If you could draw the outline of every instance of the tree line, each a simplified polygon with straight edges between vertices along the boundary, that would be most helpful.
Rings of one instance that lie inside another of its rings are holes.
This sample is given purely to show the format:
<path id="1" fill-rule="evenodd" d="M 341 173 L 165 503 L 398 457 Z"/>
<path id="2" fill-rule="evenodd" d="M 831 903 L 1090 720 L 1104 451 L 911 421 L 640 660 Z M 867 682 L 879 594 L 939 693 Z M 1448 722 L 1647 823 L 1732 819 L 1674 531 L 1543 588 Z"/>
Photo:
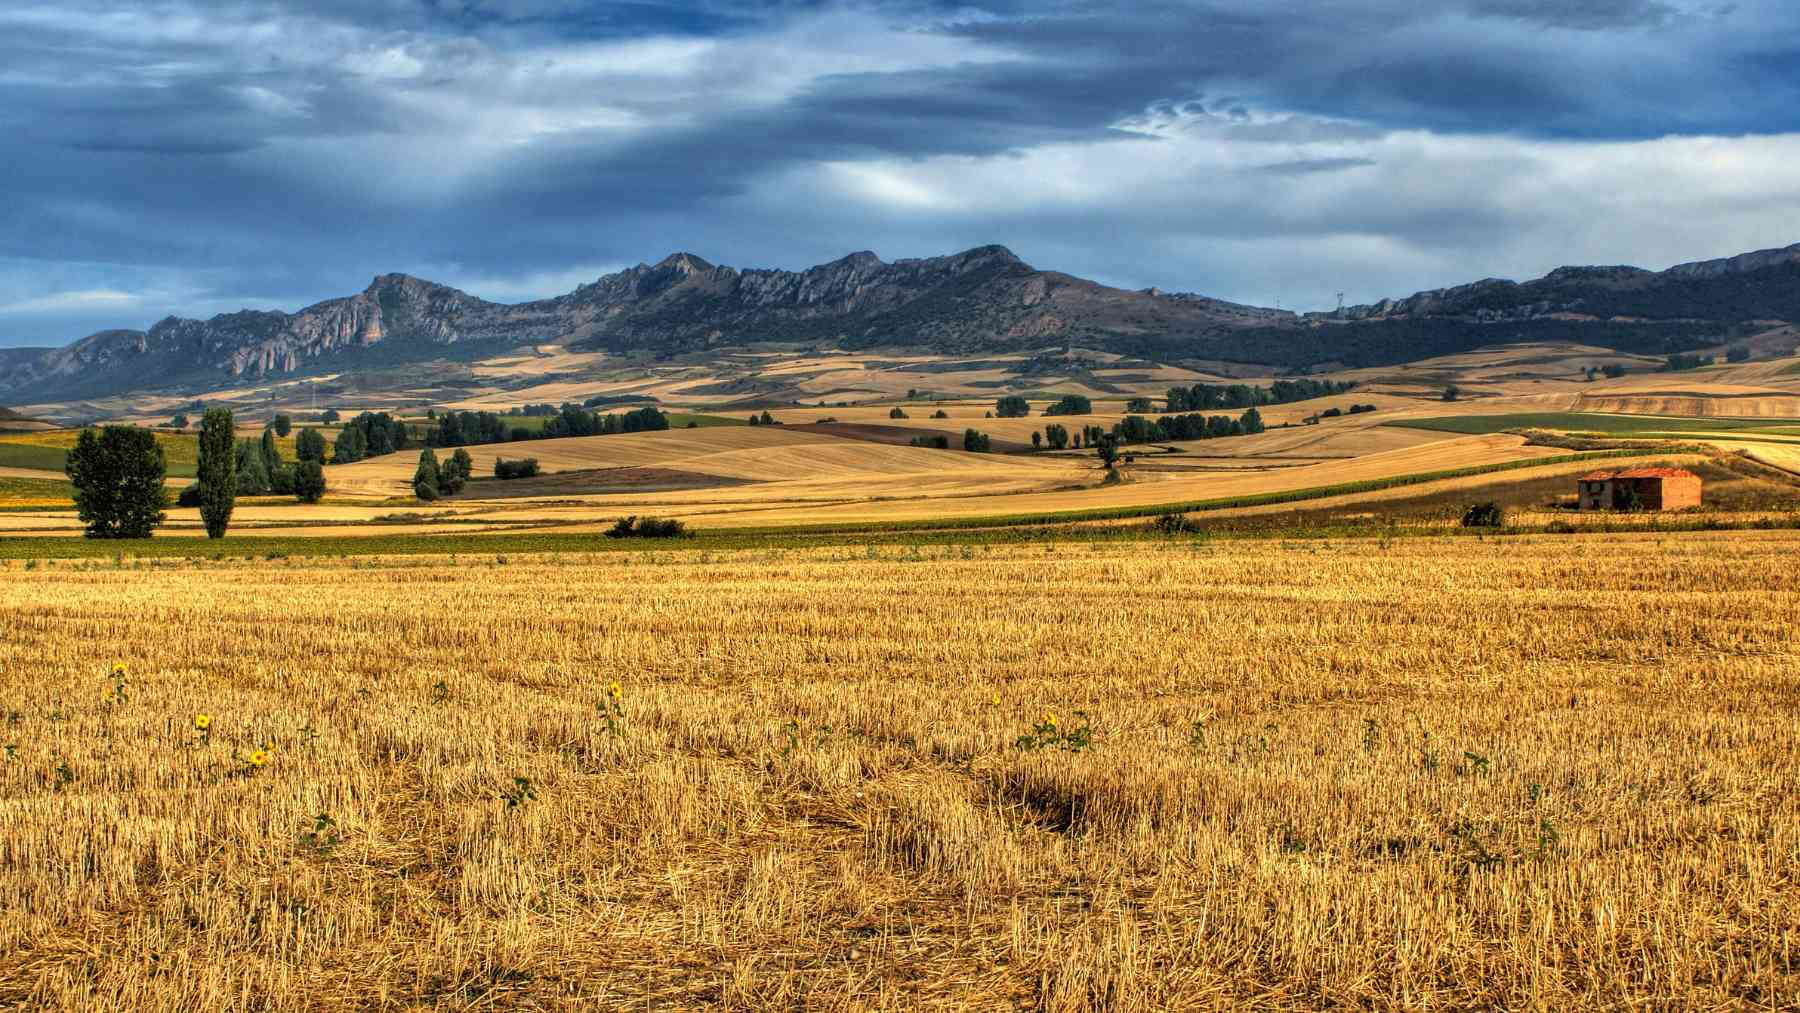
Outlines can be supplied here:
<path id="1" fill-rule="evenodd" d="M 1217 409 L 1236 409 L 1283 404 L 1346 393 L 1357 385 L 1353 382 L 1322 381 L 1302 378 L 1276 380 L 1268 387 L 1234 384 L 1225 385 L 1197 384 L 1187 388 L 1173 387 L 1167 392 L 1167 411 L 1171 413 L 1207 411 Z"/>
<path id="2" fill-rule="evenodd" d="M 133 426 L 111 425 L 82 431 L 65 464 L 79 516 L 90 538 L 114 539 L 147 538 L 164 521 L 169 503 L 165 452 L 151 431 Z M 177 496 L 177 505 L 197 507 L 210 538 L 224 537 L 239 495 L 290 494 L 303 502 L 317 502 L 327 490 L 322 469 L 323 439 L 314 431 L 304 429 L 296 444 L 300 458 L 291 464 L 282 459 L 273 423 L 258 440 L 238 440 L 231 411 L 217 408 L 206 410 L 199 429 L 197 479 Z"/>

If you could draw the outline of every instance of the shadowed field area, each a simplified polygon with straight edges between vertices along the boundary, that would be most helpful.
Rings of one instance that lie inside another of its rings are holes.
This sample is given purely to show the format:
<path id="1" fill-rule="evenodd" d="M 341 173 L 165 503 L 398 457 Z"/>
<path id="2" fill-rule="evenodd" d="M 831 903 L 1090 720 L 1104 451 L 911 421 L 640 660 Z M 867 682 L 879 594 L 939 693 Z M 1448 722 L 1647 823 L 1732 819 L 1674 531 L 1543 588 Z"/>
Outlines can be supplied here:
<path id="1" fill-rule="evenodd" d="M 33 1008 L 587 1008 L 663 1006 L 1130 1009 L 1354 1006 L 1416 1009 L 1783 1006 L 1800 988 L 1792 865 L 1800 848 L 1794 558 L 1800 535 L 1742 532 L 1447 540 L 989 545 L 410 559 L 6 563 L 0 573 L 5 758 L 0 788 L 0 1003 Z"/>

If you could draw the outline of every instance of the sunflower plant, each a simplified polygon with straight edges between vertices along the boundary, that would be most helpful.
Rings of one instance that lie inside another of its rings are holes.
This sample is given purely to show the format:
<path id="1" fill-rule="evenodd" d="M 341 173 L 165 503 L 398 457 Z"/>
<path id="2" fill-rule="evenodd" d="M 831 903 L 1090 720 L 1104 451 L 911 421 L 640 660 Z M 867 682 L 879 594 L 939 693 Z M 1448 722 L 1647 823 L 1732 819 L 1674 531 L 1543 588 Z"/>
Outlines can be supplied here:
<path id="1" fill-rule="evenodd" d="M 1092 747 L 1093 730 L 1086 711 L 1076 711 L 1075 716 L 1081 723 L 1073 728 L 1065 728 L 1054 712 L 1046 712 L 1027 734 L 1020 736 L 1016 742 L 1017 748 L 1027 751 L 1046 750 L 1059 750 L 1071 752 L 1082 752 Z"/>
<path id="2" fill-rule="evenodd" d="M 622 688 L 620 683 L 616 679 L 607 685 L 604 696 L 596 706 L 601 717 L 604 733 L 610 736 L 618 737 L 622 734 L 621 723 L 624 716 L 622 705 Z"/>

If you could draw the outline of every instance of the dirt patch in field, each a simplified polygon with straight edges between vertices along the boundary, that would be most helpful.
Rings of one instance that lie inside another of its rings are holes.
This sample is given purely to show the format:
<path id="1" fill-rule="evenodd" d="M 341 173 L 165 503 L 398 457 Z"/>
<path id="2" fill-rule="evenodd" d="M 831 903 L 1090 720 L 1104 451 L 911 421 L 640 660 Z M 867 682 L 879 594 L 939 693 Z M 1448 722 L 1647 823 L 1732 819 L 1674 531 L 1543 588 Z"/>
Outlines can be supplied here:
<path id="1" fill-rule="evenodd" d="M 724 477 L 658 467 L 627 467 L 622 468 L 567 471 L 542 475 L 532 478 L 506 480 L 478 479 L 470 482 L 461 493 L 446 499 L 462 501 L 609 493 L 645 493 L 720 488 L 757 484 L 751 480 Z"/>

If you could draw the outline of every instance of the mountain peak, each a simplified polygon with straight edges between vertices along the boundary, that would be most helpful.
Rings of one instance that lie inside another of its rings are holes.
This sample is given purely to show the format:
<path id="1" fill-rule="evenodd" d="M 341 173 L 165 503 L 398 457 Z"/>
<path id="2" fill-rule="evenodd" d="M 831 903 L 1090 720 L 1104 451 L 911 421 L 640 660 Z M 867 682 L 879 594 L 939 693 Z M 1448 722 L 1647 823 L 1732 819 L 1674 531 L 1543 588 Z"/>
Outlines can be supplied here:
<path id="1" fill-rule="evenodd" d="M 975 259 L 1008 262 L 1022 266 L 1029 266 L 1006 246 L 998 244 L 989 244 L 976 247 L 966 251 L 958 256 L 963 259 Z"/>
<path id="2" fill-rule="evenodd" d="M 687 252 L 674 252 L 655 265 L 655 269 L 673 269 L 687 274 L 708 272 L 714 269 L 714 265 L 702 258 Z"/>

